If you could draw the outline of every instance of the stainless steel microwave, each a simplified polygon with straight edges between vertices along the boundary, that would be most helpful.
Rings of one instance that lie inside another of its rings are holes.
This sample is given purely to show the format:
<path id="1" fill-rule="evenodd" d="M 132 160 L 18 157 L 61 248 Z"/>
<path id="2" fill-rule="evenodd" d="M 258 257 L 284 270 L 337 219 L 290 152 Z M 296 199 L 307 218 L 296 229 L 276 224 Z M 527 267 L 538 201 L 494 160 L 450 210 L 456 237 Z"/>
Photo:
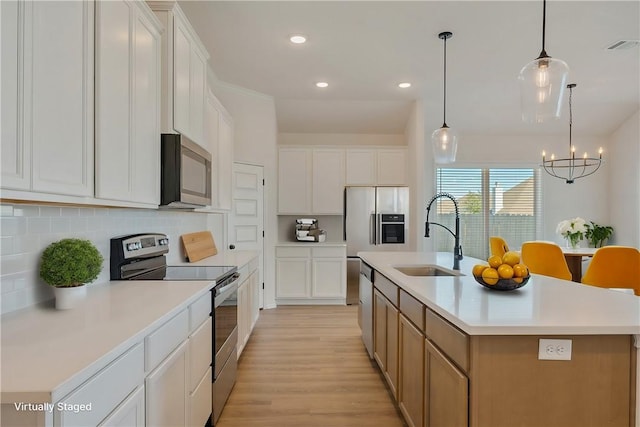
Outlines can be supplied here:
<path id="1" fill-rule="evenodd" d="M 161 134 L 161 206 L 173 208 L 194 208 L 211 205 L 211 189 L 212 183 L 211 154 L 199 145 L 180 134 Z"/>

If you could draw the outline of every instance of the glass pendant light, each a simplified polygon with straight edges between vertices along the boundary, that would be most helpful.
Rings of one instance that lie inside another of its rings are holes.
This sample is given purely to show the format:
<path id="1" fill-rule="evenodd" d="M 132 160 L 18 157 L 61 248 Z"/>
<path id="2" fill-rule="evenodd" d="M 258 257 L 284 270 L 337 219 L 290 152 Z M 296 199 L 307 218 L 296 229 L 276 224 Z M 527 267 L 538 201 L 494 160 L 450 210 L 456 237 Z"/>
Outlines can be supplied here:
<path id="1" fill-rule="evenodd" d="M 446 40 L 452 37 L 452 32 L 442 32 L 437 36 L 444 41 L 444 73 L 443 106 L 443 125 L 432 133 L 432 140 L 434 159 L 436 163 L 451 163 L 455 161 L 457 149 L 457 132 L 446 124 Z"/>
<path id="2" fill-rule="evenodd" d="M 522 118 L 525 122 L 534 123 L 541 123 L 550 119 L 558 119 L 561 114 L 562 102 L 569 70 L 568 66 L 563 60 L 551 58 L 545 51 L 546 13 L 546 0 L 543 0 L 542 50 L 539 57 L 529 63 L 521 70 L 518 78 L 520 82 Z"/>

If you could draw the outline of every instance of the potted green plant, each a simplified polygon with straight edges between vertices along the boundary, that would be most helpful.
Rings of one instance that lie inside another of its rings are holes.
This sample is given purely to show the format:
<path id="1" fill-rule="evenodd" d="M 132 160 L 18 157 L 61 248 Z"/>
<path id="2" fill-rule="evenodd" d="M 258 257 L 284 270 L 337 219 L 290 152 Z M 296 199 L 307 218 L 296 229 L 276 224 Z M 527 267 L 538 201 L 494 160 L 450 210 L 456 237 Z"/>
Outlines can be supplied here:
<path id="1" fill-rule="evenodd" d="M 591 246 L 597 248 L 602 247 L 603 244 L 609 239 L 613 232 L 613 228 L 610 226 L 603 226 L 591 221 L 587 226 L 587 230 L 585 236 L 589 241 Z"/>
<path id="2" fill-rule="evenodd" d="M 46 283 L 53 287 L 56 300 L 56 309 L 71 309 L 86 295 L 86 289 L 84 285 L 95 280 L 102 269 L 103 258 L 94 245 L 88 240 L 71 238 L 60 240 L 49 245 L 44 251 L 41 257 L 40 276 Z"/>

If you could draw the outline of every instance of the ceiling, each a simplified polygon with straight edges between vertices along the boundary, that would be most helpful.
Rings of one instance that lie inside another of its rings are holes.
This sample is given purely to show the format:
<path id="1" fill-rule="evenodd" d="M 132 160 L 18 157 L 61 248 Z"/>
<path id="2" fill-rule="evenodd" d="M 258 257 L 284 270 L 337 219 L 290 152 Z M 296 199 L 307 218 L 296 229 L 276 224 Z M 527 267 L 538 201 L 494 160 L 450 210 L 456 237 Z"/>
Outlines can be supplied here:
<path id="1" fill-rule="evenodd" d="M 568 108 L 564 108 L 562 119 L 540 125 L 524 124 L 520 117 L 520 102 L 517 75 L 523 66 L 537 57 L 541 49 L 542 1 L 470 1 L 180 1 L 181 6 L 211 55 L 210 64 L 218 79 L 274 97 L 279 132 L 310 133 L 354 133 L 403 134 L 413 100 L 424 99 L 426 130 L 440 128 L 443 111 L 443 43 L 437 36 L 442 30 L 455 33 L 447 43 L 447 124 L 462 133 L 500 134 L 555 133 L 568 131 Z M 578 83 L 573 93 L 574 134 L 607 136 L 640 107 L 640 49 L 610 50 L 605 49 L 620 39 L 640 39 L 640 1 L 556 1 L 547 2 L 546 49 L 550 56 L 565 60 L 570 68 L 569 82 Z M 309 38 L 305 45 L 293 45 L 287 38 L 294 33 L 303 33 Z M 412 88 L 401 90 L 396 85 L 403 81 L 412 82 Z M 321 90 L 315 87 L 316 81 L 328 81 L 329 87 Z"/>

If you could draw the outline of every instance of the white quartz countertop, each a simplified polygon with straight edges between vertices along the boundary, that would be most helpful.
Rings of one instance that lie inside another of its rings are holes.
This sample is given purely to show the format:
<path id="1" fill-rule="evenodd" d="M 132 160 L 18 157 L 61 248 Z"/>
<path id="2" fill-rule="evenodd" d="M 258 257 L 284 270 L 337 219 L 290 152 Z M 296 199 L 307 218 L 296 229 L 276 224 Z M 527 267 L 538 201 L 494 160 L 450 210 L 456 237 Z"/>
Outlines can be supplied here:
<path id="1" fill-rule="evenodd" d="M 180 261 L 174 261 L 168 260 L 168 265 L 179 266 L 236 266 L 239 268 L 245 265 L 255 258 L 259 256 L 259 251 L 239 250 L 226 250 L 217 254 L 192 263 L 184 260 Z"/>
<path id="2" fill-rule="evenodd" d="M 466 276 L 413 277 L 405 275 L 393 267 L 403 265 L 432 264 L 452 270 L 453 258 L 452 253 L 388 252 L 359 252 L 358 256 L 404 290 L 462 330 L 471 335 L 530 335 L 547 334 L 552 335 L 625 334 L 640 334 L 640 297 L 634 295 L 534 274 L 524 287 L 511 291 L 497 291 L 486 288 L 477 283 L 471 273 L 473 265 L 482 261 L 467 256 L 461 261 L 460 272 Z"/>
<path id="3" fill-rule="evenodd" d="M 48 306 L 37 306 L 4 315 L 0 318 L 1 324 L 1 402 L 55 402 L 70 392 L 147 335 L 197 299 L 209 291 L 212 286 L 211 281 L 113 281 L 102 285 L 90 285 L 85 300 L 76 308 L 69 310 L 58 310 Z"/>

